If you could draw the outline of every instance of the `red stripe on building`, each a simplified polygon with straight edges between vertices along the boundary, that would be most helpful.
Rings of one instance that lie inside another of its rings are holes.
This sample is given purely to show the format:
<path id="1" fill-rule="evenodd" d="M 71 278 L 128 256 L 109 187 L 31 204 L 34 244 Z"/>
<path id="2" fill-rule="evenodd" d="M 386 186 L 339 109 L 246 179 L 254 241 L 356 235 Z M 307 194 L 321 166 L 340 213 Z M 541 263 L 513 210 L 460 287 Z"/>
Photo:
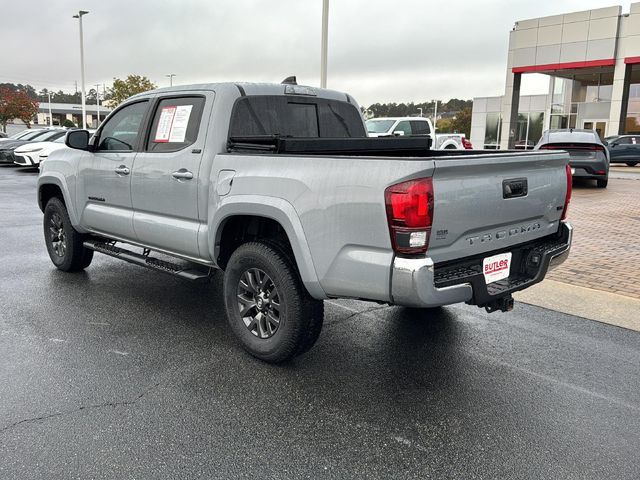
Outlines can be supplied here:
<path id="1" fill-rule="evenodd" d="M 570 69 L 588 68 L 592 67 L 611 66 L 615 66 L 615 59 L 601 59 L 603 60 L 598 60 L 575 62 L 570 62 L 550 64 L 526 66 L 515 67 L 511 68 L 513 73 L 525 73 L 546 71 Z M 640 57 L 630 57 L 633 58 L 640 58 Z"/>
<path id="2" fill-rule="evenodd" d="M 638 57 L 626 57 L 624 61 L 625 64 L 636 64 L 640 63 L 640 56 L 636 56 Z"/>

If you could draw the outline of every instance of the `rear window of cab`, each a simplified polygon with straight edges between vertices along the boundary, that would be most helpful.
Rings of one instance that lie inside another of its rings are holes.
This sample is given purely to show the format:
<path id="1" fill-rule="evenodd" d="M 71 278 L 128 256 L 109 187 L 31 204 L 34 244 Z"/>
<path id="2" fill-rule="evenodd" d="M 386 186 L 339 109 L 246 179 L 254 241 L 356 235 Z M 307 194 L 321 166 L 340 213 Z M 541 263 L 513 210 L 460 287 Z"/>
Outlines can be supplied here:
<path id="1" fill-rule="evenodd" d="M 361 116 L 356 106 L 347 102 L 318 98 L 310 98 L 279 95 L 270 96 L 246 96 L 237 100 L 232 111 L 229 136 L 234 137 L 259 136 L 273 136 L 311 138 L 344 138 L 363 137 L 367 136 Z"/>

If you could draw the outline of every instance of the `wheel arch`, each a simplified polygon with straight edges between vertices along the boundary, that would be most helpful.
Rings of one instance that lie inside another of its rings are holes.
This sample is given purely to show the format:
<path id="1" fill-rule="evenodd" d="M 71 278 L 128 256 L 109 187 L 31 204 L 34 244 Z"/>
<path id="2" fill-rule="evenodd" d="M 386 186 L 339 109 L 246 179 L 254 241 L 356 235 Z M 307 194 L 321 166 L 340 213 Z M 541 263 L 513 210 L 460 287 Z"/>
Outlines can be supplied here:
<path id="1" fill-rule="evenodd" d="M 209 256 L 222 268 L 235 248 L 245 242 L 236 243 L 230 247 L 224 243 L 229 241 L 230 229 L 233 233 L 237 228 L 244 228 L 249 237 L 246 241 L 258 240 L 262 238 L 278 238 L 270 235 L 259 236 L 264 231 L 276 234 L 280 228 L 290 246 L 301 278 L 309 293 L 316 299 L 323 299 L 327 297 L 319 282 L 304 230 L 296 212 L 292 205 L 283 199 L 250 195 L 239 195 L 225 198 L 216 211 L 210 222 L 211 227 L 208 236 L 207 244 Z"/>
<path id="2" fill-rule="evenodd" d="M 39 177 L 37 185 L 37 199 L 39 208 L 43 213 L 49 199 L 55 196 L 57 196 L 61 198 L 67 209 L 71 221 L 74 227 L 80 230 L 78 227 L 79 223 L 76 213 L 75 206 L 67 185 L 64 179 L 52 174 L 47 174 L 49 175 Z"/>
<path id="3" fill-rule="evenodd" d="M 458 144 L 455 141 L 451 140 L 446 140 L 440 147 L 440 149 L 460 149 Z"/>

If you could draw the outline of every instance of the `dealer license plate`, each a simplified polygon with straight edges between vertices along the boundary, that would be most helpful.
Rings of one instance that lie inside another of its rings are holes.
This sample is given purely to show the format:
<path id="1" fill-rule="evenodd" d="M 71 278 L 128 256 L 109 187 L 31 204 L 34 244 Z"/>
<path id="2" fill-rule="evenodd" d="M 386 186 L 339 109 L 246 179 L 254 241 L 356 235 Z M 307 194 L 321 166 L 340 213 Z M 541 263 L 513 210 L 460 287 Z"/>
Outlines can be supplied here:
<path id="1" fill-rule="evenodd" d="M 495 255 L 490 257 L 486 257 L 483 261 L 483 272 L 486 285 L 509 277 L 512 256 L 511 252 L 506 253 Z"/>

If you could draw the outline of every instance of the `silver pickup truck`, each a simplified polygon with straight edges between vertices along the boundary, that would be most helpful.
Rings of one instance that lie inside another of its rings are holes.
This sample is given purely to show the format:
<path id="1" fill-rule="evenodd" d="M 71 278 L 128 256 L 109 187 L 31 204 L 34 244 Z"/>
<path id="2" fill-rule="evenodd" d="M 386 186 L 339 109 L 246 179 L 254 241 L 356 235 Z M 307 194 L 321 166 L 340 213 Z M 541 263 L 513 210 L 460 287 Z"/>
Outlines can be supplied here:
<path id="1" fill-rule="evenodd" d="M 358 105 L 350 95 L 334 91 L 287 84 L 224 83 L 174 87 L 136 95 L 115 109 L 93 135 L 81 130 L 69 132 L 65 142 L 70 149 L 55 151 L 44 164 L 37 185 L 37 199 L 44 216 L 44 236 L 49 255 L 56 268 L 70 273 L 90 266 L 94 251 L 193 281 L 208 281 L 214 268 L 224 270 L 223 286 L 228 322 L 246 351 L 268 362 L 283 362 L 313 347 L 322 327 L 324 298 L 353 298 L 423 309 L 462 302 L 505 312 L 513 307 L 512 293 L 542 280 L 550 266 L 562 262 L 569 253 L 573 228 L 565 221 L 571 190 L 569 156 L 563 152 L 526 152 L 432 151 L 426 138 L 368 138 Z"/>

